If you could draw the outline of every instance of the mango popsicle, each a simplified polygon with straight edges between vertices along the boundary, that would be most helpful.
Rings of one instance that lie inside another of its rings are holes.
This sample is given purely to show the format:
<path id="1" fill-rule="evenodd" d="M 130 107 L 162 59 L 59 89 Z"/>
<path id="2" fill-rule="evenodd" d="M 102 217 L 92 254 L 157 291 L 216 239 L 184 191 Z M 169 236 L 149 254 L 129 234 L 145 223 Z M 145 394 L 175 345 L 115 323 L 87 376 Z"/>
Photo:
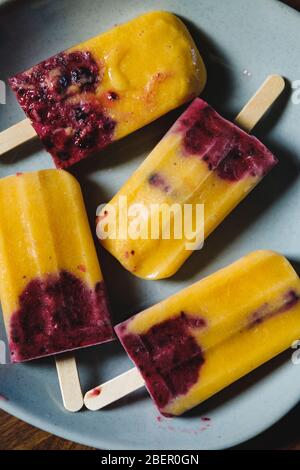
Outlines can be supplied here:
<path id="1" fill-rule="evenodd" d="M 271 251 L 255 251 L 165 300 L 121 323 L 115 329 L 117 334 L 127 353 L 137 368 L 126 373 L 99 387 L 99 395 L 88 393 L 85 398 L 85 404 L 91 409 L 98 409 L 116 399 L 145 384 L 151 396 L 162 414 L 167 415 L 179 415 L 199 404 L 238 379 L 291 346 L 300 334 L 300 279 L 290 264 L 283 256 Z"/>
<path id="2" fill-rule="evenodd" d="M 134 223 L 145 228 L 151 225 L 154 203 L 158 213 L 166 205 L 170 208 L 179 206 L 182 214 L 188 204 L 194 210 L 197 204 L 204 204 L 204 240 L 277 163 L 277 159 L 262 143 L 219 115 L 213 108 L 200 98 L 196 98 L 145 160 L 100 214 L 101 227 L 97 226 L 97 232 L 103 246 L 129 271 L 142 278 L 157 279 L 168 277 L 176 272 L 192 252 L 187 246 L 188 239 L 182 229 L 182 236 L 175 237 L 171 218 L 170 237 L 163 237 L 164 224 L 159 221 L 158 238 L 150 236 L 143 238 L 101 236 L 106 229 L 105 220 L 109 221 L 112 215 L 116 213 L 116 221 L 120 217 L 127 217 L 119 201 L 126 198 L 126 207 L 143 206 L 145 210 L 134 218 Z M 195 219 L 195 212 L 192 212 L 191 219 Z"/>
<path id="3" fill-rule="evenodd" d="M 198 95 L 204 87 L 206 80 L 205 67 L 196 46 L 184 24 L 175 16 L 167 12 L 154 11 L 141 16 L 52 57 L 10 79 L 10 84 L 21 106 L 32 123 L 35 130 L 52 156 L 57 167 L 67 167 L 154 120 L 169 111 Z"/>
<path id="4" fill-rule="evenodd" d="M 0 180 L 0 295 L 5 325 L 9 342 L 12 362 L 21 362 L 52 354 L 113 340 L 113 332 L 110 320 L 104 284 L 88 222 L 80 187 L 74 177 L 61 170 L 44 170 L 4 178 Z"/>

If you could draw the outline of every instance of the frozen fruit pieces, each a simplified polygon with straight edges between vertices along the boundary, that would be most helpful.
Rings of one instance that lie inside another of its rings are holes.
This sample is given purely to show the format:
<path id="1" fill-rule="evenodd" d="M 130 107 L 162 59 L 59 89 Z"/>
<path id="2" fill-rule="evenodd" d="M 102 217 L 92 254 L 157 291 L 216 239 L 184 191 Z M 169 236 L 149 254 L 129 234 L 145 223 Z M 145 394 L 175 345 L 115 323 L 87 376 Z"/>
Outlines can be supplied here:
<path id="1" fill-rule="evenodd" d="M 150 12 L 50 58 L 10 79 L 10 84 L 20 104 L 32 123 L 35 130 L 54 159 L 56 167 L 67 167 L 152 121 L 165 113 L 198 95 L 205 85 L 206 77 L 205 67 L 197 49 L 187 29 L 178 18 L 168 12 Z"/>
<path id="2" fill-rule="evenodd" d="M 77 348 L 96 344 L 111 340 L 113 336 L 104 284 L 90 230 L 79 184 L 72 176 L 61 170 L 45 170 L 6 177 L 0 180 L 0 293 L 6 329 L 13 363 L 18 362 Z"/>

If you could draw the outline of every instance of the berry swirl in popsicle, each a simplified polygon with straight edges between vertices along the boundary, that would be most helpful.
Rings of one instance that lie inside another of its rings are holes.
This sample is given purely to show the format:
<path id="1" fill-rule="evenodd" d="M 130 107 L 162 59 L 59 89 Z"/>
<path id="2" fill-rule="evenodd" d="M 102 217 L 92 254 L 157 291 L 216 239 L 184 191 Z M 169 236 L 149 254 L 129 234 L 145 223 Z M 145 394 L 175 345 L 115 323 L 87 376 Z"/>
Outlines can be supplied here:
<path id="1" fill-rule="evenodd" d="M 196 96 L 202 91 L 206 81 L 206 70 L 201 57 L 187 29 L 180 19 L 167 12 L 150 12 L 50 58 L 10 79 L 10 84 L 19 102 L 45 146 L 52 156 L 57 167 L 65 168 L 145 125 Z"/>

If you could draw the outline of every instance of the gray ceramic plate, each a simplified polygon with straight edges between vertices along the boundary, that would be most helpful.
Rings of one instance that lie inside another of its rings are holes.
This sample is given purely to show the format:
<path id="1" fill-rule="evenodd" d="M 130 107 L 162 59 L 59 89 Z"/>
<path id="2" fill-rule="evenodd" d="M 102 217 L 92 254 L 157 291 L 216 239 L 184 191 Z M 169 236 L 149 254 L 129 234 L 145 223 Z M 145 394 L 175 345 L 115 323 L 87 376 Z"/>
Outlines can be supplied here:
<path id="1" fill-rule="evenodd" d="M 300 79 L 299 60 L 300 18 L 297 12 L 274 0 L 185 0 L 154 0 L 150 1 L 122 0 L 33 0 L 10 2 L 0 8 L 0 79 L 4 80 L 54 53 L 150 9 L 165 9 L 176 13 L 185 20 L 205 57 L 208 66 L 209 80 L 204 97 L 220 111 L 232 119 L 269 73 L 281 73 L 291 82 Z M 0 392 L 7 400 L 1 400 L 1 408 L 49 432 L 99 448 L 118 449 L 217 449 L 232 446 L 257 434 L 271 425 L 298 403 L 300 391 L 300 368 L 291 364 L 289 351 L 181 418 L 158 420 L 158 414 L 145 389 L 101 412 L 84 411 L 72 415 L 63 409 L 53 359 L 38 360 L 27 365 L 0 366 Z M 203 251 L 194 254 L 177 275 L 168 280 L 156 282 L 138 280 L 124 270 L 105 252 L 100 253 L 104 273 L 111 296 L 114 323 L 119 322 L 145 306 L 151 305 L 252 250 L 263 248 L 278 250 L 297 263 L 300 259 L 300 226 L 299 211 L 300 189 L 299 169 L 300 161 L 300 104 L 294 104 L 289 90 L 255 132 L 279 156 L 280 164 L 244 202 L 239 206 L 207 241 Z M 110 198 L 149 152 L 176 117 L 175 112 L 118 143 L 100 155 L 78 165 L 73 171 L 81 182 L 90 216 L 93 221 L 96 205 Z M 77 354 L 82 384 L 84 391 L 128 369 L 131 364 L 117 342 L 81 351 Z M 0 175 L 52 166 L 52 161 L 37 141 L 1 159 Z M 1 131 L 24 117 L 12 94 L 8 92 L 6 105 L 0 105 L 0 127 Z M 201 421 L 202 416 L 208 416 L 211 421 Z M 2 326 L 0 336 L 4 338 Z"/>

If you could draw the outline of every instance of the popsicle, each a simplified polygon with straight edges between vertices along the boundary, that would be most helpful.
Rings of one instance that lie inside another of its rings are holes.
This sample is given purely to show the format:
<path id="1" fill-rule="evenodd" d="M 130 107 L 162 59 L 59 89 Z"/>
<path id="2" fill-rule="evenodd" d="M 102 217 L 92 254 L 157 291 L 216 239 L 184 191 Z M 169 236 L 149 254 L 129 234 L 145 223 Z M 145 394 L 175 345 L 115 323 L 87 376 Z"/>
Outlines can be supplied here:
<path id="1" fill-rule="evenodd" d="M 145 125 L 196 96 L 202 91 L 206 81 L 206 70 L 196 46 L 187 29 L 180 19 L 168 12 L 154 11 L 140 16 L 128 22 L 52 57 L 10 79 L 10 84 L 21 106 L 29 119 L 0 134 L 0 153 L 4 153 L 37 133 L 52 156 L 57 167 L 65 168 Z"/>
<path id="2" fill-rule="evenodd" d="M 202 99 L 197 97 L 106 207 L 102 208 L 97 221 L 97 234 L 103 246 L 128 270 L 139 277 L 149 279 L 158 279 L 168 277 L 174 274 L 191 254 L 192 248 L 197 248 L 202 240 L 206 238 L 276 164 L 278 159 L 259 141 L 236 125 L 226 120 Z M 283 90 L 285 82 L 280 76 L 270 76 L 256 94 L 245 107 L 236 119 L 237 124 L 250 131 Z M 181 221 L 187 216 L 183 213 L 188 205 L 193 209 L 190 213 L 191 225 L 187 232 L 184 227 L 175 235 L 175 217 L 170 209 L 179 206 Z M 141 235 L 133 236 L 129 232 L 120 234 L 119 220 L 127 220 L 129 229 L 131 225 L 138 228 Z M 196 210 L 198 204 L 204 205 L 204 221 L 195 228 Z M 163 213 L 165 206 L 169 207 L 171 216 L 164 222 L 154 215 Z M 133 218 L 128 215 L 131 207 L 144 207 Z M 155 222 L 157 236 L 153 236 L 151 231 Z M 111 224 L 113 219 L 117 220 L 117 225 Z M 170 236 L 165 229 L 170 226 Z"/>
<path id="3" fill-rule="evenodd" d="M 194 407 L 291 346 L 300 334 L 300 279 L 286 258 L 272 251 L 255 251 L 165 300 L 118 325 L 115 330 L 127 353 L 137 367 L 128 372 L 87 393 L 85 397 L 85 404 L 89 409 L 96 410 L 124 396 L 135 389 L 145 385 L 161 413 L 167 416 L 181 414 Z"/>
<path id="4" fill-rule="evenodd" d="M 97 344 L 112 340 L 113 336 L 104 284 L 91 233 L 79 184 L 74 177 L 62 170 L 44 170 L 5 177 L 0 180 L 0 296 L 12 363 L 21 362 Z M 75 366 L 73 356 L 58 357 L 57 364 L 62 373 L 60 380 L 65 383 L 71 376 Z"/>

